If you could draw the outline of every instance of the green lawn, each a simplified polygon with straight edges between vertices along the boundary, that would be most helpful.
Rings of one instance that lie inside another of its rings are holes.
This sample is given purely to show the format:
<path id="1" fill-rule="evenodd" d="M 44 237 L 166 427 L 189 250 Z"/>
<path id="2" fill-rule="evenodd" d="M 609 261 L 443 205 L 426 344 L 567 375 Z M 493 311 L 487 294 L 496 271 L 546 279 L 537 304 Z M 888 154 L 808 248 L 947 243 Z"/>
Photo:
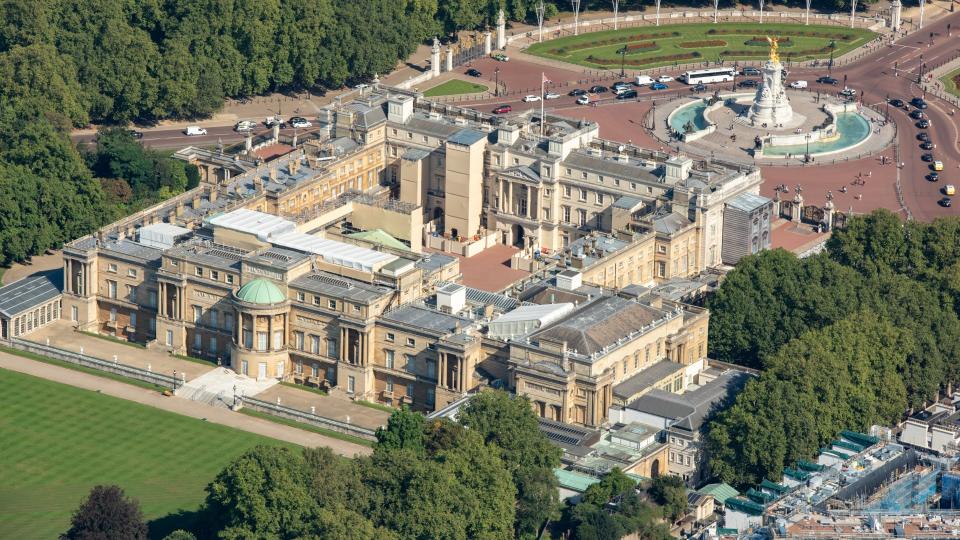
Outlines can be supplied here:
<path id="1" fill-rule="evenodd" d="M 606 31 L 570 36 L 533 45 L 526 51 L 532 54 L 593 68 L 619 69 L 621 62 L 620 50 L 626 45 L 629 49 L 624 58 L 627 68 L 636 69 L 723 59 L 729 64 L 739 60 L 752 60 L 768 58 L 769 46 L 763 36 L 781 36 L 780 59 L 785 62 L 830 57 L 831 42 L 835 42 L 834 57 L 838 57 L 873 39 L 876 34 L 869 30 L 820 25 L 736 23 L 726 24 L 707 24 L 648 26 Z"/>
<path id="2" fill-rule="evenodd" d="M 960 68 L 949 73 L 941 78 L 943 82 L 946 91 L 954 95 L 960 96 L 960 85 L 958 85 L 958 80 L 960 80 Z"/>
<path id="3" fill-rule="evenodd" d="M 71 513 L 94 485 L 115 483 L 139 501 L 147 519 L 151 521 L 151 536 L 167 533 L 188 519 L 204 498 L 204 488 L 230 460 L 257 444 L 292 445 L 123 400 L 5 370 L 0 369 L 0 522 L 0 538 L 33 539 L 51 539 L 67 529 Z"/>
<path id="4" fill-rule="evenodd" d="M 435 97 L 453 95 L 478 93 L 488 90 L 488 86 L 457 79 L 452 79 L 431 88 L 424 92 L 424 97 Z"/>

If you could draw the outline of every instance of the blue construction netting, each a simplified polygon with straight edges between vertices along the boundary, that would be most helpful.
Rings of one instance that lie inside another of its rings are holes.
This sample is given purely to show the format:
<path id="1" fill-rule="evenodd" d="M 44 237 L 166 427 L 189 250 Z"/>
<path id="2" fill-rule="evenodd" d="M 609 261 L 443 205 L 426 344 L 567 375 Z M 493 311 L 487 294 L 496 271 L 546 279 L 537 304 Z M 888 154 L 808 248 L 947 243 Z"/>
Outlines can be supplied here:
<path id="1" fill-rule="evenodd" d="M 866 510 L 896 511 L 929 509 L 929 500 L 937 493 L 937 480 L 940 475 L 940 469 L 936 467 L 925 471 L 909 473 L 892 484 L 879 498 L 868 505 Z"/>
<path id="2" fill-rule="evenodd" d="M 941 508 L 960 509 L 960 473 L 952 472 L 944 472 L 941 479 Z"/>

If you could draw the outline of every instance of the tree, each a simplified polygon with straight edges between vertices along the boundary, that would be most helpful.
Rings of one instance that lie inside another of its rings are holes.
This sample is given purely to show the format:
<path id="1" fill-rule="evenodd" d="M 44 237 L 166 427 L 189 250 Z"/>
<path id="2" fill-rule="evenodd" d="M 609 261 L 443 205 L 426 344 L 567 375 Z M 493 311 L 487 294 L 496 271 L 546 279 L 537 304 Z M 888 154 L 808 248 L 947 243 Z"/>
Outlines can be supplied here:
<path id="1" fill-rule="evenodd" d="M 175 530 L 165 537 L 163 540 L 196 540 L 196 536 L 192 533 L 188 531 L 182 530 Z"/>
<path id="2" fill-rule="evenodd" d="M 70 529 L 59 538 L 63 540 L 108 540 L 115 539 L 146 540 L 148 529 L 137 501 L 126 497 L 122 489 L 114 485 L 98 485 L 93 488 L 87 498 L 72 516 Z"/>
<path id="3" fill-rule="evenodd" d="M 284 448 L 257 446 L 228 465 L 207 488 L 207 495 L 204 512 L 207 524 L 220 533 L 220 538 L 231 539 L 259 537 L 294 538 L 310 534 L 319 513 L 317 502 L 310 497 L 307 489 L 308 477 L 303 454 Z"/>
<path id="4" fill-rule="evenodd" d="M 402 449 L 409 450 L 419 454 L 424 453 L 424 432 L 425 420 L 423 415 L 412 411 L 407 406 L 392 412 L 386 427 L 378 428 L 376 435 L 378 444 L 376 449 L 383 451 Z"/>
<path id="5" fill-rule="evenodd" d="M 661 475 L 653 479 L 648 491 L 653 500 L 663 508 L 664 516 L 672 522 L 676 521 L 686 513 L 687 505 L 687 500 L 686 487 L 681 477 L 670 475 Z"/>
<path id="6" fill-rule="evenodd" d="M 526 398 L 512 396 L 506 392 L 496 390 L 482 392 L 473 397 L 458 413 L 458 421 L 469 429 L 480 434 L 487 445 L 494 445 L 500 453 L 501 459 L 511 472 L 518 494 L 516 531 L 518 536 L 535 534 L 546 520 L 556 515 L 557 501 L 557 481 L 552 470 L 560 465 L 560 450 L 550 443 L 539 429 L 539 422 Z"/>

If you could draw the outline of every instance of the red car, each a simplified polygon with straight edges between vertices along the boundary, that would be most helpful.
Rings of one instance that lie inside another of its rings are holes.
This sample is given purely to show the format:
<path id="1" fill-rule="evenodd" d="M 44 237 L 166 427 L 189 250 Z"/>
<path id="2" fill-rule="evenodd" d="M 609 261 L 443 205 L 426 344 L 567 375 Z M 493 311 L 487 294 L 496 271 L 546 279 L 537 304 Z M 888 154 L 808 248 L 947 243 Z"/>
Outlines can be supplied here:
<path id="1" fill-rule="evenodd" d="M 491 111 L 495 114 L 503 114 L 508 113 L 512 111 L 512 107 L 509 105 L 501 105 L 495 108 Z"/>

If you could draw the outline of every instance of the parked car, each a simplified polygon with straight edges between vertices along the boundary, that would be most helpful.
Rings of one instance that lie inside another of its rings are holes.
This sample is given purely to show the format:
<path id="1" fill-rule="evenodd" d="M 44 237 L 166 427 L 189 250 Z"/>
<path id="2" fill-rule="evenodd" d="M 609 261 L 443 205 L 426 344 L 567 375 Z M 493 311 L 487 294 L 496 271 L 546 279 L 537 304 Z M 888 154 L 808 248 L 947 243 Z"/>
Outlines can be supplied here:
<path id="1" fill-rule="evenodd" d="M 483 74 L 478 70 L 473 68 L 469 68 L 465 73 L 469 76 L 474 77 L 479 77 Z"/>
<path id="2" fill-rule="evenodd" d="M 128 130 L 129 134 L 136 139 L 142 139 L 143 137 L 143 133 L 139 131 L 133 129 L 129 129 L 131 130 Z"/>
<path id="3" fill-rule="evenodd" d="M 185 134 L 188 136 L 192 136 L 207 135 L 207 129 L 197 126 L 188 126 L 185 130 Z"/>
<path id="4" fill-rule="evenodd" d="M 761 71 L 757 68 L 751 67 L 745 67 L 741 73 L 745 76 L 757 76 L 761 75 Z"/>
<path id="5" fill-rule="evenodd" d="M 547 92 L 544 96 L 545 99 L 550 100 L 555 99 L 559 99 L 561 96 L 561 94 L 554 92 Z"/>
<path id="6" fill-rule="evenodd" d="M 921 129 L 925 129 L 929 128 L 930 124 L 930 122 L 926 119 L 921 119 L 923 120 L 920 120 L 916 123 L 916 127 Z"/>
<path id="7" fill-rule="evenodd" d="M 946 184 L 948 185 L 944 186 L 943 193 L 948 196 L 954 196 L 956 193 L 956 189 L 954 185 L 952 184 Z"/>
<path id="8" fill-rule="evenodd" d="M 932 150 L 934 145 L 932 142 L 928 140 L 923 142 L 919 145 L 921 149 L 926 150 Z"/>
<path id="9" fill-rule="evenodd" d="M 313 124 L 306 119 L 302 117 L 295 117 L 290 120 L 290 124 L 295 128 L 309 128 Z"/>
<path id="10" fill-rule="evenodd" d="M 590 103 L 590 99 L 588 95 L 584 94 L 586 95 L 582 95 L 577 98 L 576 103 L 582 105 L 586 105 Z"/>
<path id="11" fill-rule="evenodd" d="M 947 197 L 944 197 L 939 200 L 939 204 L 944 207 L 950 207 L 952 206 L 952 202 L 951 198 Z"/>
<path id="12" fill-rule="evenodd" d="M 494 108 L 492 112 L 495 114 L 501 114 L 510 113 L 512 110 L 512 106 L 508 105 L 501 105 Z"/>
<path id="13" fill-rule="evenodd" d="M 256 126 L 255 122 L 248 120 L 242 120 L 235 125 L 235 131 L 240 132 L 244 132 L 253 131 Z"/>
<path id="14" fill-rule="evenodd" d="M 275 116 L 266 117 L 264 123 L 267 127 L 271 127 L 276 124 L 278 124 L 282 127 L 285 123 L 284 119 L 278 115 L 273 115 Z"/>
<path id="15" fill-rule="evenodd" d="M 537 102 L 541 100 L 541 97 L 537 95 L 527 95 L 521 100 L 524 102 Z"/>
<path id="16" fill-rule="evenodd" d="M 926 177 L 928 181 L 935 182 L 939 181 L 939 173 L 935 172 L 930 172 Z"/>
<path id="17" fill-rule="evenodd" d="M 803 89 L 808 87 L 808 85 L 807 81 L 803 80 L 796 80 L 798 81 L 794 81 L 789 84 L 790 87 L 796 89 Z"/>
<path id="18" fill-rule="evenodd" d="M 829 84 L 835 86 L 839 84 L 838 80 L 832 77 L 828 76 L 822 76 L 817 79 L 816 82 L 822 84 Z"/>
<path id="19" fill-rule="evenodd" d="M 608 88 L 604 86 L 600 85 L 596 85 L 589 88 L 589 92 L 595 94 L 604 93 L 608 91 Z"/>
<path id="20" fill-rule="evenodd" d="M 904 104 L 903 100 L 897 98 L 893 98 L 889 100 L 889 104 L 895 107 L 900 108 L 904 106 Z"/>
<path id="21" fill-rule="evenodd" d="M 736 84 L 739 88 L 756 87 L 760 84 L 757 80 L 752 79 L 745 79 Z"/>
<path id="22" fill-rule="evenodd" d="M 492 58 L 497 61 L 503 62 L 507 62 L 509 61 L 509 57 L 503 54 L 499 53 L 492 55 Z"/>
<path id="23" fill-rule="evenodd" d="M 698 92 L 702 92 L 706 91 L 707 87 L 703 83 L 699 83 L 691 87 L 691 91 Z"/>
<path id="24" fill-rule="evenodd" d="M 586 94 L 587 93 L 585 90 L 581 89 L 573 89 L 575 90 L 571 90 L 568 94 L 570 96 L 582 96 Z"/>
<path id="25" fill-rule="evenodd" d="M 638 94 L 636 90 L 628 90 L 621 93 L 616 96 L 616 99 L 623 100 L 629 99 L 633 99 L 637 98 Z"/>
<path id="26" fill-rule="evenodd" d="M 943 161 L 935 160 L 932 165 L 933 170 L 936 171 L 943 171 L 944 167 Z M 949 186 L 947 187 L 951 187 L 953 186 Z"/>
<path id="27" fill-rule="evenodd" d="M 615 90 L 622 88 L 628 89 L 631 85 L 628 83 L 624 81 L 619 81 L 612 84 L 611 87 Z"/>
<path id="28" fill-rule="evenodd" d="M 657 78 L 657 82 L 663 83 L 667 82 L 671 82 L 675 79 L 671 76 L 667 75 L 662 75 Z"/>
<path id="29" fill-rule="evenodd" d="M 665 84 L 661 82 L 657 82 L 651 85 L 650 84 L 650 89 L 653 90 L 664 90 L 668 88 L 668 85 Z"/>

